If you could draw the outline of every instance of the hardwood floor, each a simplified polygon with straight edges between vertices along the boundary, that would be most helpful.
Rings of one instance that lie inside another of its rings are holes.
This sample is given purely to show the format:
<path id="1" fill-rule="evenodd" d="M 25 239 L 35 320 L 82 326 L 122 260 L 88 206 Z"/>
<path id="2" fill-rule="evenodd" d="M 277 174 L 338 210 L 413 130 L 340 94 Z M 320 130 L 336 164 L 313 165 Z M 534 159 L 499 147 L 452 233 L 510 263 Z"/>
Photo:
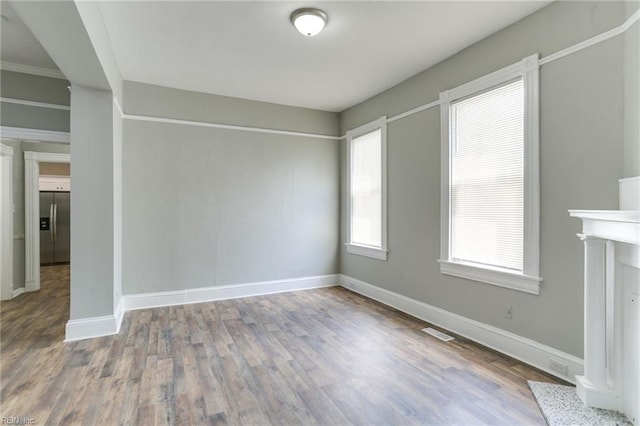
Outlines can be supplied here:
<path id="1" fill-rule="evenodd" d="M 1 305 L 1 416 L 29 417 L 37 424 L 310 424 L 338 425 L 349 424 L 545 425 L 525 380 L 559 381 L 517 361 L 458 337 L 453 342 L 444 343 L 420 331 L 427 324 L 339 287 L 207 303 L 127 312 L 119 335 L 64 344 L 64 326 L 68 316 L 68 267 L 53 267 L 40 292 L 23 295 Z"/>

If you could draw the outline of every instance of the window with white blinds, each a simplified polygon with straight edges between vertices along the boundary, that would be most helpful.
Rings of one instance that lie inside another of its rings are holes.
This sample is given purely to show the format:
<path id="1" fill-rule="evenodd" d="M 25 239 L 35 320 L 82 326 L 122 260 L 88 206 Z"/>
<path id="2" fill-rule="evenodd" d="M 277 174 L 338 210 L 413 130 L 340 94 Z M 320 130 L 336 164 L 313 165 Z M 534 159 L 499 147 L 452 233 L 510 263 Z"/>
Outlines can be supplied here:
<path id="1" fill-rule="evenodd" d="M 523 272 L 523 238 L 524 156 L 524 89 L 522 78 L 502 86 L 497 87 L 475 96 L 452 103 L 450 107 L 451 179 L 451 255 L 453 260 L 464 261 Z"/>
<path id="2" fill-rule="evenodd" d="M 369 133 L 352 139 L 351 144 L 351 164 L 352 168 L 351 177 L 351 203 L 352 207 L 351 222 L 351 243 L 380 248 L 382 244 L 381 222 L 382 218 L 382 185 L 381 154 L 381 130 L 377 129 Z"/>
<path id="3" fill-rule="evenodd" d="M 538 294 L 540 281 L 539 274 L 539 204 L 538 55 L 533 55 L 515 64 L 440 94 L 442 144 L 441 257 L 439 261 L 441 273 Z"/>
<path id="4" fill-rule="evenodd" d="M 349 239 L 346 250 L 350 253 L 386 260 L 386 255 L 386 116 L 347 133 L 349 160 Z"/>

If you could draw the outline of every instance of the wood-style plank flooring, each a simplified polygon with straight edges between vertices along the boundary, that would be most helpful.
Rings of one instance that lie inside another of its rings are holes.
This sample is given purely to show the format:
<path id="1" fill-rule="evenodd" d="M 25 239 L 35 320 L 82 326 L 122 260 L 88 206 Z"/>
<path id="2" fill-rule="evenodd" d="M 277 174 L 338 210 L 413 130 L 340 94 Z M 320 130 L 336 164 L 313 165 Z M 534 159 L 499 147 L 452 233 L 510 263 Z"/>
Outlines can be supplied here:
<path id="1" fill-rule="evenodd" d="M 197 304 L 127 312 L 119 335 L 62 344 L 69 306 L 69 267 L 44 267 L 41 290 L 1 304 L 1 372 L 0 416 L 28 417 L 38 424 L 238 424 L 407 425 L 411 424 L 446 425 L 545 425 L 526 383 L 526 379 L 559 382 L 551 377 L 520 362 L 458 337 L 452 342 L 444 343 L 420 331 L 427 324 L 339 287 Z"/>

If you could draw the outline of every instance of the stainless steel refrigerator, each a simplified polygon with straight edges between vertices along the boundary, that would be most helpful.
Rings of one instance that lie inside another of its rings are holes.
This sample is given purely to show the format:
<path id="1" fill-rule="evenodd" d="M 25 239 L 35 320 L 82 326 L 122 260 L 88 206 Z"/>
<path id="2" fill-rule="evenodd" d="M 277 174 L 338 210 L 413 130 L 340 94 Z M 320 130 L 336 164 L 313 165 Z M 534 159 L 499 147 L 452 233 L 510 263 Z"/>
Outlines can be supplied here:
<path id="1" fill-rule="evenodd" d="M 40 191 L 40 263 L 44 265 L 70 262 L 70 192 L 58 192 Z"/>

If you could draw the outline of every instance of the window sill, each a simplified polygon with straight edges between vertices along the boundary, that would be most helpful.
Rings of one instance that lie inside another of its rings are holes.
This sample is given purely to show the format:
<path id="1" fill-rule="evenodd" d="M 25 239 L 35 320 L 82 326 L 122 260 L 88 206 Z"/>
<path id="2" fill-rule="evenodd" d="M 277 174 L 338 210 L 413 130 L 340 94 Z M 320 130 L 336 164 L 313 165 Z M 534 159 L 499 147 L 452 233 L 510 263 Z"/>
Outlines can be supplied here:
<path id="1" fill-rule="evenodd" d="M 380 260 L 387 260 L 388 250 L 367 246 L 358 245 L 350 243 L 345 243 L 346 248 L 348 253 L 369 257 L 374 258 Z"/>
<path id="2" fill-rule="evenodd" d="M 524 292 L 537 295 L 540 293 L 540 284 L 542 278 L 497 270 L 478 267 L 478 266 L 443 260 L 437 260 L 440 264 L 440 272 L 444 274 L 481 282 Z"/>

